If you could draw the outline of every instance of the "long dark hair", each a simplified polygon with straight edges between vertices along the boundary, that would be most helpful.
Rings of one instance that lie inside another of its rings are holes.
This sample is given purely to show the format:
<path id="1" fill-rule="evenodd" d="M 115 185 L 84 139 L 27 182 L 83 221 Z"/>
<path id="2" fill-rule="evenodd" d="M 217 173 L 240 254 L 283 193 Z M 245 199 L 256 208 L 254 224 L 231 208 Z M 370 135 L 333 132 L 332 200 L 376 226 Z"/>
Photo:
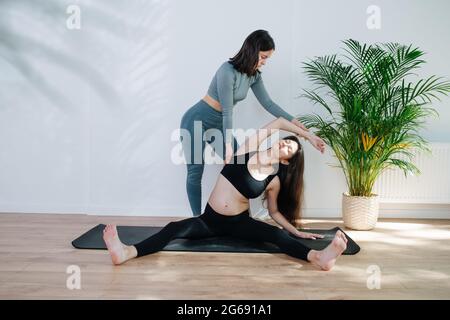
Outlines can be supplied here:
<path id="1" fill-rule="evenodd" d="M 289 136 L 282 139 L 292 140 L 298 144 L 298 150 L 289 160 L 289 164 L 286 165 L 279 163 L 278 175 L 280 180 L 280 190 L 277 199 L 277 205 L 278 209 L 289 222 L 296 227 L 300 226 L 300 222 L 304 192 L 304 182 L 303 178 L 304 170 L 304 157 L 303 148 L 297 136 Z M 262 199 L 263 203 L 267 198 L 267 192 L 265 192 Z"/>
<path id="2" fill-rule="evenodd" d="M 240 50 L 234 57 L 229 59 L 229 62 L 233 65 L 235 69 L 242 73 L 246 74 L 250 77 L 255 75 L 261 72 L 255 68 L 257 66 L 259 59 L 259 51 L 268 51 L 276 48 L 273 40 L 267 31 L 263 30 L 256 30 L 249 35 L 245 40 Z"/>

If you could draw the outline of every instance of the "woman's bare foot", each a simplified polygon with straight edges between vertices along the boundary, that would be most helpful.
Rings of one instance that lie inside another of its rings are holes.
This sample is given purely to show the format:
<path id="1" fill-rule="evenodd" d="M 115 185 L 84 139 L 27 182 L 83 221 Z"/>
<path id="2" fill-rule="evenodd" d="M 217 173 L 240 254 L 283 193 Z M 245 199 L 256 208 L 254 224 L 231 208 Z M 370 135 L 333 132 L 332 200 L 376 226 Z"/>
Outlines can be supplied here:
<path id="1" fill-rule="evenodd" d="M 334 238 L 330 244 L 324 249 L 320 251 L 313 250 L 312 249 L 308 255 L 308 259 L 312 264 L 317 266 L 323 270 L 327 271 L 331 270 L 334 265 L 336 260 L 345 250 L 347 246 L 347 240 L 344 233 L 338 229 Z"/>
<path id="2" fill-rule="evenodd" d="M 113 264 L 118 265 L 123 263 L 130 259 L 135 257 L 131 251 L 132 246 L 127 246 L 122 243 L 119 238 L 116 226 L 114 225 L 107 225 L 103 231 L 103 238 L 110 254 Z"/>

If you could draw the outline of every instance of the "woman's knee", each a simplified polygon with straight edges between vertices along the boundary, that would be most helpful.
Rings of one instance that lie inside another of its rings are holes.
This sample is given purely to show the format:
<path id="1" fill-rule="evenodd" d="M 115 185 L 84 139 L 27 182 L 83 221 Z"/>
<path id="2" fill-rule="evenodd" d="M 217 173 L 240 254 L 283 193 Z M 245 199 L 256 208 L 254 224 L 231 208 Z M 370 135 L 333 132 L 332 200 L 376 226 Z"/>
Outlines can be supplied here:
<path id="1" fill-rule="evenodd" d="M 255 232 L 258 232 L 260 237 L 265 239 L 266 241 L 274 243 L 280 245 L 284 245 L 289 243 L 291 239 L 287 232 L 282 229 L 278 227 L 261 221 L 257 221 L 255 225 Z"/>
<path id="2" fill-rule="evenodd" d="M 188 224 L 186 220 L 185 218 L 185 220 L 173 221 L 169 222 L 164 228 L 176 235 L 184 231 Z"/>
<path id="3" fill-rule="evenodd" d="M 202 225 L 200 220 L 197 216 L 193 218 L 189 218 L 177 221 L 173 221 L 167 224 L 166 227 L 172 231 L 176 237 L 187 237 L 194 236 L 201 231 L 201 227 Z"/>
<path id="4" fill-rule="evenodd" d="M 165 228 L 170 229 L 168 230 L 176 229 L 180 227 L 180 222 L 178 221 L 172 221 L 167 224 L 166 224 Z"/>
<path id="5" fill-rule="evenodd" d="M 194 165 L 187 165 L 187 179 L 188 183 L 195 184 L 199 184 L 201 180 L 203 173 L 204 169 L 204 165 L 202 164 L 196 164 Z"/>

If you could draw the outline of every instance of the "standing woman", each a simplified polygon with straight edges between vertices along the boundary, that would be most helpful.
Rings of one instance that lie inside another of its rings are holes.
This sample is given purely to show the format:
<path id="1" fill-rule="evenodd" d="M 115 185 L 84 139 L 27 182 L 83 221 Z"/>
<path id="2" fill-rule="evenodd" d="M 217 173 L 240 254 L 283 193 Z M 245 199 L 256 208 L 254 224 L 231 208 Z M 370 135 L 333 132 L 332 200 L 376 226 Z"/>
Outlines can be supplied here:
<path id="1" fill-rule="evenodd" d="M 249 88 L 251 88 L 257 99 L 264 108 L 276 118 L 282 117 L 296 125 L 304 130 L 309 131 L 306 127 L 275 103 L 271 99 L 265 88 L 259 68 L 265 64 L 267 59 L 271 57 L 275 49 L 274 41 L 266 30 L 256 30 L 246 38 L 239 52 L 232 58 L 220 66 L 213 78 L 205 97 L 186 111 L 181 120 L 180 128 L 190 134 L 181 136 L 182 145 L 187 167 L 186 189 L 192 212 L 194 216 L 199 216 L 202 212 L 201 207 L 202 203 L 201 198 L 201 182 L 204 169 L 204 160 L 203 153 L 206 146 L 202 136 L 207 129 L 218 129 L 223 133 L 222 150 L 214 150 L 227 164 L 238 147 L 237 141 L 232 134 L 233 126 L 233 108 L 236 103 L 244 99 L 247 95 Z M 201 146 L 195 146 L 194 130 L 196 121 L 202 132 L 196 133 L 201 135 Z"/>

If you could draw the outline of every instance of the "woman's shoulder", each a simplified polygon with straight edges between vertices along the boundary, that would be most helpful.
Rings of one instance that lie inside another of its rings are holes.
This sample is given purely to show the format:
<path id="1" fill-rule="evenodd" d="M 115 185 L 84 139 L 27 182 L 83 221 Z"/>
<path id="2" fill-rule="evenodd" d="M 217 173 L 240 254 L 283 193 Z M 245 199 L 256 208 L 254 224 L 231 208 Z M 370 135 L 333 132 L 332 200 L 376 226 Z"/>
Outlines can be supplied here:
<path id="1" fill-rule="evenodd" d="M 279 178 L 278 174 L 273 174 L 268 177 L 269 182 L 268 183 L 266 189 L 268 191 L 273 191 L 278 193 L 281 188 L 281 182 Z"/>
<path id="2" fill-rule="evenodd" d="M 236 81 L 237 75 L 235 71 L 234 66 L 227 61 L 226 62 L 222 63 L 218 69 L 217 69 L 215 77 L 219 77 L 223 79 L 228 79 Z"/>
<path id="3" fill-rule="evenodd" d="M 262 78 L 260 70 L 259 72 L 258 70 L 254 76 L 253 75 L 254 82 L 258 81 Z"/>
<path id="4" fill-rule="evenodd" d="M 236 78 L 243 77 L 248 77 L 246 74 L 242 73 L 236 69 L 232 63 L 228 60 L 228 61 L 223 62 L 220 66 L 217 71 L 219 73 L 225 73 L 231 75 L 232 75 Z M 258 71 L 256 74 L 250 77 L 251 84 L 252 84 L 261 79 L 261 73 Z"/>
<path id="5" fill-rule="evenodd" d="M 237 71 L 234 67 L 230 62 L 231 61 L 226 61 L 224 62 L 220 65 L 220 66 L 218 70 L 222 70 L 228 72 L 233 72 Z"/>

